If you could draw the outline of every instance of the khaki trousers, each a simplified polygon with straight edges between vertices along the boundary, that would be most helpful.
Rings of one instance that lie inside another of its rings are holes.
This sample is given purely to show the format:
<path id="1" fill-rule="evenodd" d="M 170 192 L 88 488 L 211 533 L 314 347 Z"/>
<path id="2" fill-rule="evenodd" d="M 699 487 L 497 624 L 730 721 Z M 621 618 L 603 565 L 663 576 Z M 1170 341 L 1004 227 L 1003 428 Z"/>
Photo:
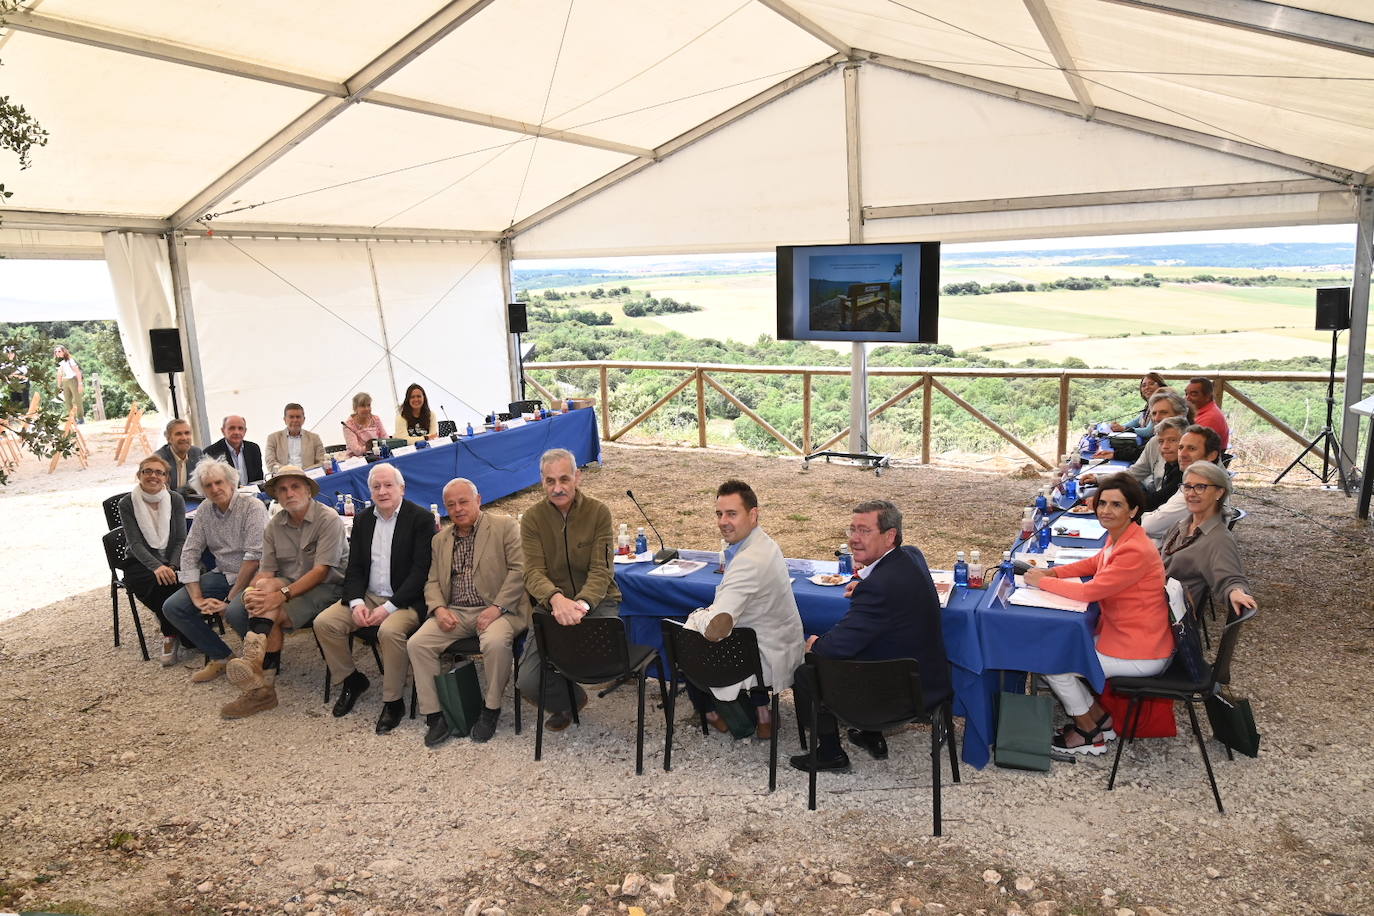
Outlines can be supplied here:
<path id="1" fill-rule="evenodd" d="M 477 635 L 483 660 L 484 690 L 484 703 L 487 708 L 502 709 L 505 691 L 513 669 L 513 640 L 525 627 L 523 618 L 503 613 L 480 634 L 476 633 L 476 619 L 485 608 L 449 608 L 459 620 L 454 630 L 444 631 L 433 616 L 408 640 L 407 648 L 414 673 L 419 713 L 427 715 L 441 711 L 434 679 L 439 672 L 439 654 L 455 641 Z"/>
<path id="2" fill-rule="evenodd" d="M 413 608 L 397 608 L 378 628 L 378 646 L 384 670 L 382 700 L 387 701 L 402 700 L 408 670 L 407 639 L 419 622 L 418 614 Z M 353 619 L 351 608 L 340 602 L 323 611 L 314 619 L 313 629 L 321 647 L 334 682 L 339 683 L 356 670 L 349 647 L 348 635 L 359 629 Z M 363 598 L 370 611 L 388 600 L 370 593 Z"/>

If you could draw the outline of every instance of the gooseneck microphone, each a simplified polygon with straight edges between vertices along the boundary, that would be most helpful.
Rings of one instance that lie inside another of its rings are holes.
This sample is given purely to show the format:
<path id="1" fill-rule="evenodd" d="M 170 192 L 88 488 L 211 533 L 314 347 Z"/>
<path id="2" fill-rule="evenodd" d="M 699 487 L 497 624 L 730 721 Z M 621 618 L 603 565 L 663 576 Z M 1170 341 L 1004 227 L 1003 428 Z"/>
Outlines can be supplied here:
<path id="1" fill-rule="evenodd" d="M 627 489 L 626 494 L 636 506 L 660 542 L 661 549 L 653 555 L 653 561 L 654 565 L 659 565 L 679 557 L 679 550 L 667 548 L 663 538 L 633 494 L 632 490 Z"/>

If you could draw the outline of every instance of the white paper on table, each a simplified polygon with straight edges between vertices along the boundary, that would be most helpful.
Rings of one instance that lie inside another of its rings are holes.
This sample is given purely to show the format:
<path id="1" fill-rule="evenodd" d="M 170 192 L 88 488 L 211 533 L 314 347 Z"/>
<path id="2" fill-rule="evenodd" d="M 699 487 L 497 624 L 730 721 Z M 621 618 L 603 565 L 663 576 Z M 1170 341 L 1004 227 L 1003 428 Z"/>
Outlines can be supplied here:
<path id="1" fill-rule="evenodd" d="M 1077 534 L 1060 534 L 1055 531 L 1055 536 L 1081 540 L 1096 540 L 1106 536 L 1106 529 L 1093 517 L 1067 517 L 1071 520 L 1058 519 L 1054 524 L 1054 528 L 1065 527 L 1071 531 L 1077 531 Z"/>
<path id="2" fill-rule="evenodd" d="M 323 479 L 326 475 L 326 470 L 322 467 L 313 467 L 315 468 L 306 469 L 305 473 L 308 478 L 316 480 Z"/>
<path id="3" fill-rule="evenodd" d="M 624 565 L 650 561 L 653 555 L 652 551 L 647 551 L 638 554 L 622 555 L 618 554 L 613 557 L 614 564 Z"/>
<path id="4" fill-rule="evenodd" d="M 686 561 L 690 561 L 714 564 L 718 562 L 719 555 L 719 551 L 713 551 L 684 548 L 679 550 L 679 559 Z"/>
<path id="5" fill-rule="evenodd" d="M 1057 547 L 1055 557 L 1056 565 L 1064 565 L 1094 556 L 1102 551 L 1101 547 Z"/>
<path id="6" fill-rule="evenodd" d="M 508 429 L 514 429 L 524 425 L 526 421 L 524 419 L 514 418 L 508 421 L 503 421 L 503 425 Z"/>
<path id="7" fill-rule="evenodd" d="M 339 467 L 341 471 L 345 471 L 367 466 L 367 459 L 363 456 L 354 456 L 346 459 L 340 462 Z"/>
<path id="8" fill-rule="evenodd" d="M 947 606 L 954 587 L 953 571 L 932 569 L 930 571 L 942 609 Z"/>
<path id="9" fill-rule="evenodd" d="M 393 457 L 398 457 L 410 454 L 416 451 L 416 446 L 412 444 L 410 445 L 402 446 L 391 449 L 391 453 Z"/>
<path id="10" fill-rule="evenodd" d="M 1033 587 L 1024 585 L 1021 577 L 1017 577 L 1017 587 L 1007 599 L 1008 604 L 1056 609 L 1082 613 L 1088 610 L 1088 602 L 1067 598 L 1050 592 Z"/>
<path id="11" fill-rule="evenodd" d="M 663 564 L 649 571 L 648 575 L 671 577 L 683 577 L 706 567 L 706 563 L 698 561 L 683 560 L 679 558 Z"/>
<path id="12" fill-rule="evenodd" d="M 454 444 L 454 440 L 447 436 L 441 436 L 429 441 L 430 443 L 429 448 L 437 448 Z"/>

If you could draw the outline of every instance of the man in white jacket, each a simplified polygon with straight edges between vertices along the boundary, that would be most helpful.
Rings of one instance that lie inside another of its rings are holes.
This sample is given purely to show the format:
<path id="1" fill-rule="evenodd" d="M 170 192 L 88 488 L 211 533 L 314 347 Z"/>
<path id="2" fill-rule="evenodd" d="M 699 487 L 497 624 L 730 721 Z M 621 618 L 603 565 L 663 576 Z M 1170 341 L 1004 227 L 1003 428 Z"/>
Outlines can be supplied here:
<path id="1" fill-rule="evenodd" d="M 725 571 L 710 607 L 695 611 L 685 624 L 714 641 L 725 639 L 736 625 L 755 630 L 766 686 L 752 683 L 753 679 L 732 687 L 712 689 L 717 701 L 733 702 L 742 690 L 748 690 L 757 715 L 756 737 L 768 739 L 773 729 L 763 686 L 779 692 L 791 686 L 792 675 L 804 656 L 804 634 L 785 560 L 777 544 L 759 526 L 758 498 L 750 485 L 732 478 L 718 488 L 715 511 L 718 528 L 728 545 L 725 551 Z M 726 731 L 728 727 L 715 710 L 710 697 L 689 685 L 689 694 L 698 708 L 707 708 L 707 719 L 717 730 Z"/>

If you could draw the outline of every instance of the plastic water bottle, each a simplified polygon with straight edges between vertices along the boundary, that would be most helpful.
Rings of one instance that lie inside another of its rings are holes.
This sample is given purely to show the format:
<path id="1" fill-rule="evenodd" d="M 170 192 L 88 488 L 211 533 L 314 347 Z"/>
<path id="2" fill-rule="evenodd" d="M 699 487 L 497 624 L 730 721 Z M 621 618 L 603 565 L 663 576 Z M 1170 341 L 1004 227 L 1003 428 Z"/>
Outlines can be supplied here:
<path id="1" fill-rule="evenodd" d="M 965 559 L 965 555 L 964 551 L 958 551 L 956 555 L 956 561 L 953 569 L 954 585 L 957 587 L 968 587 L 970 583 L 969 566 Z"/>
<path id="2" fill-rule="evenodd" d="M 1034 508 L 1028 508 L 1023 511 L 1019 540 L 1023 542 L 1028 542 L 1033 536 L 1035 529 Z"/>
<path id="3" fill-rule="evenodd" d="M 1085 438 L 1085 449 L 1090 456 L 1095 454 L 1098 449 L 1098 438 L 1095 429 L 1090 428 Z"/>
<path id="4" fill-rule="evenodd" d="M 635 553 L 641 555 L 648 551 L 648 542 L 644 527 L 638 527 L 635 542 Z"/>
<path id="5" fill-rule="evenodd" d="M 1070 505 L 1072 505 L 1077 502 L 1078 494 L 1078 487 L 1076 477 L 1068 477 L 1064 483 L 1064 494 Z"/>
<path id="6" fill-rule="evenodd" d="M 969 586 L 973 588 L 982 588 L 984 583 L 985 572 L 980 550 L 971 551 L 968 567 Z"/>
<path id="7" fill-rule="evenodd" d="M 344 498 L 341 492 L 335 491 L 335 507 L 338 515 L 343 516 L 344 514 Z"/>
<path id="8" fill-rule="evenodd" d="M 617 539 L 617 555 L 624 556 L 629 556 L 631 553 L 631 541 L 627 524 L 621 523 Z"/>
<path id="9" fill-rule="evenodd" d="M 848 544 L 841 544 L 836 552 L 838 560 L 838 574 L 845 576 L 852 576 L 854 572 L 853 559 L 851 551 Z"/>
<path id="10" fill-rule="evenodd" d="M 353 498 L 351 494 L 344 495 L 343 506 L 343 513 L 345 517 L 353 517 L 355 514 L 355 508 Z"/>
<path id="11" fill-rule="evenodd" d="M 340 473 L 340 465 L 337 458 L 331 458 L 331 473 Z"/>
<path id="12" fill-rule="evenodd" d="M 1033 516 L 1037 519 L 1043 518 L 1047 512 L 1049 503 L 1045 492 L 1042 490 L 1037 492 L 1034 500 L 1033 507 L 1035 511 Z"/>
<path id="13" fill-rule="evenodd" d="M 442 528 L 442 523 L 437 504 L 431 504 L 430 508 L 430 512 L 434 520 L 435 531 L 438 532 Z"/>
<path id="14" fill-rule="evenodd" d="M 1015 574 L 1014 564 L 1011 555 L 1011 551 L 1004 551 L 1002 555 L 1001 567 L 1001 571 L 1008 581 L 1012 581 Z"/>
<path id="15" fill-rule="evenodd" d="M 466 423 L 466 436 L 471 437 L 475 434 L 471 422 Z"/>
<path id="16" fill-rule="evenodd" d="M 1039 552 L 1044 552 L 1051 544 L 1052 533 L 1049 520 L 1045 519 L 1036 531 L 1036 538 Z"/>

